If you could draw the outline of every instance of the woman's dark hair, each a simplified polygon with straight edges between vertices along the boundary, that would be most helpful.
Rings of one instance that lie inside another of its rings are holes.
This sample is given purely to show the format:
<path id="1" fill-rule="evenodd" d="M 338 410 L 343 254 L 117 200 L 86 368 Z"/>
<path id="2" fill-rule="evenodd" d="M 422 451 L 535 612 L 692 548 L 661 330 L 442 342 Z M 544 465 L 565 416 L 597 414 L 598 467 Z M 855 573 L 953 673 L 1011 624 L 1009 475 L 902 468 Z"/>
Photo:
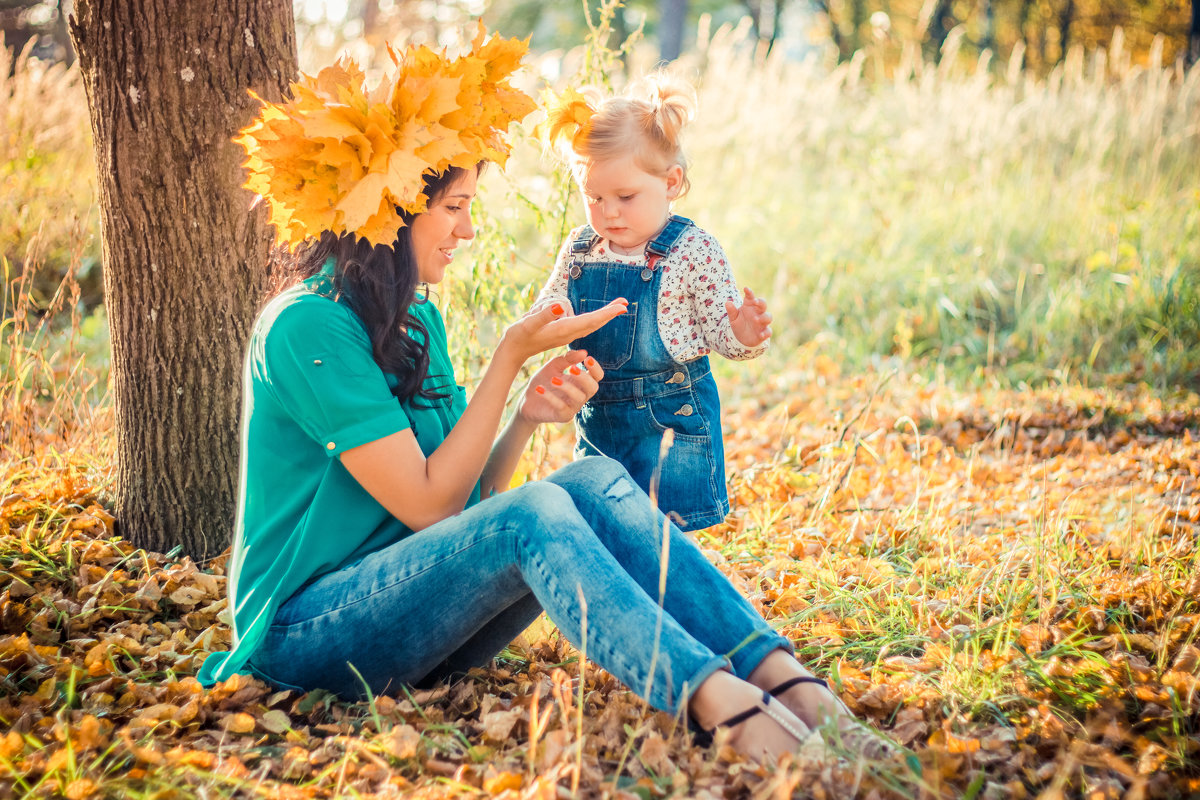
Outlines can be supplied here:
<path id="1" fill-rule="evenodd" d="M 398 209 L 405 222 L 392 246 L 374 245 L 353 234 L 338 235 L 327 231 L 315 242 L 300 252 L 289 271 L 302 280 L 318 274 L 331 256 L 334 260 L 333 293 L 353 309 L 365 325 L 372 344 L 373 358 L 383 371 L 399 378 L 393 394 L 403 402 L 418 398 L 429 401 L 446 396 L 437 391 L 423 388 L 429 367 L 428 331 L 410 312 L 410 305 L 427 301 L 417 297 L 418 271 L 411 244 L 411 223 L 414 216 Z M 462 168 L 450 167 L 446 172 L 424 177 L 424 191 L 431 205 L 467 173 Z"/>

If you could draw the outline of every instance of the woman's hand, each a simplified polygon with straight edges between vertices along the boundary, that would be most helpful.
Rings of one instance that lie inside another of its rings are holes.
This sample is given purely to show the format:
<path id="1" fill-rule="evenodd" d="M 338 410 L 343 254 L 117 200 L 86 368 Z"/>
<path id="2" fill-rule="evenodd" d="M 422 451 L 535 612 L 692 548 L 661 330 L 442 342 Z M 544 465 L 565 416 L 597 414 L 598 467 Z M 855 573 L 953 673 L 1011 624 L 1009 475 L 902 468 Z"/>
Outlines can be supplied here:
<path id="1" fill-rule="evenodd" d="M 773 317 L 767 310 L 767 305 L 764 299 L 756 297 L 749 288 L 745 288 L 743 305 L 739 308 L 729 299 L 725 304 L 734 335 L 741 344 L 747 347 L 754 347 L 768 340 L 772 334 L 770 326 Z"/>
<path id="2" fill-rule="evenodd" d="M 527 423 L 536 424 L 552 422 L 560 423 L 569 421 L 595 393 L 603 376 L 603 370 L 599 363 L 583 350 L 570 350 L 565 354 L 551 360 L 536 373 L 524 393 L 517 413 Z"/>
<path id="3" fill-rule="evenodd" d="M 530 312 L 507 328 L 495 353 L 499 359 L 503 353 L 512 353 L 522 365 L 528 359 L 540 353 L 566 345 L 597 330 L 612 319 L 627 312 L 627 300 L 619 298 L 595 311 L 573 316 L 562 303 L 556 302 Z"/>

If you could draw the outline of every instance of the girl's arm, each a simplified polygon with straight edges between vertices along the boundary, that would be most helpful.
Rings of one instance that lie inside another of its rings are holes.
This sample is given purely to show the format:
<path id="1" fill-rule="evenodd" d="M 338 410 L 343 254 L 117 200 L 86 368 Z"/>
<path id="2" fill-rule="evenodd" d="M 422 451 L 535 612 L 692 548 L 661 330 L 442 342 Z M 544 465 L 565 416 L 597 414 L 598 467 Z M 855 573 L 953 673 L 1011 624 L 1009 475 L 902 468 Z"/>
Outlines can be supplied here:
<path id="1" fill-rule="evenodd" d="M 534 303 L 533 309 L 536 310 L 556 301 L 560 303 L 567 309 L 567 313 L 573 313 L 568 297 L 568 277 L 566 264 L 575 232 L 573 231 L 560 250 L 551 274 Z"/>
<path id="2" fill-rule="evenodd" d="M 718 242 L 709 234 L 703 232 L 689 244 L 689 271 L 684 280 L 685 288 L 692 297 L 694 317 L 701 330 L 706 346 L 729 359 L 744 360 L 756 357 L 766 351 L 771 333 L 770 326 L 771 317 L 766 308 L 766 304 L 747 290 L 745 298 L 740 297 L 726 254 Z"/>
<path id="3" fill-rule="evenodd" d="M 551 306 L 526 315 L 507 329 L 468 406 L 445 440 L 428 458 L 422 454 L 412 430 L 405 430 L 343 452 L 340 460 L 355 479 L 394 516 L 416 531 L 462 511 L 488 460 L 509 392 L 523 364 L 532 356 L 563 345 L 593 331 L 626 310 L 623 302 L 615 301 L 604 308 L 588 314 L 564 317 Z M 510 477 L 516 461 L 511 451 L 517 438 L 524 435 L 520 447 L 533 429 L 529 425 L 542 420 L 528 412 L 506 437 L 494 474 L 499 479 L 505 464 Z"/>

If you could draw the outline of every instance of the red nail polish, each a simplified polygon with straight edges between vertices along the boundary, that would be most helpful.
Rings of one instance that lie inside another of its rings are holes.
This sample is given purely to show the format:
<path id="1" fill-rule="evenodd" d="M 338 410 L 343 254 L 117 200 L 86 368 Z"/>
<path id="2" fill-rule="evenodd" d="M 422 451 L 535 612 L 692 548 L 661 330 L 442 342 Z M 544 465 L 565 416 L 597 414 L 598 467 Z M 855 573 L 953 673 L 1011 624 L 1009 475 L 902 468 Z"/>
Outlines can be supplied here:
<path id="1" fill-rule="evenodd" d="M 563 385 L 563 379 L 558 376 L 553 376 L 551 381 L 555 386 L 559 386 Z"/>
<path id="2" fill-rule="evenodd" d="M 590 356 L 588 356 L 585 363 L 589 367 L 594 366 L 596 362 L 594 358 Z"/>
<path id="3" fill-rule="evenodd" d="M 570 369 L 571 374 L 577 376 L 582 374 L 582 370 L 577 366 L 573 365 Z"/>
<path id="4" fill-rule="evenodd" d="M 552 313 L 557 316 L 563 314 L 564 310 L 562 304 L 556 303 L 551 306 Z"/>
<path id="5" fill-rule="evenodd" d="M 535 387 L 535 391 L 536 393 L 544 395 L 546 391 L 544 387 L 539 385 Z"/>

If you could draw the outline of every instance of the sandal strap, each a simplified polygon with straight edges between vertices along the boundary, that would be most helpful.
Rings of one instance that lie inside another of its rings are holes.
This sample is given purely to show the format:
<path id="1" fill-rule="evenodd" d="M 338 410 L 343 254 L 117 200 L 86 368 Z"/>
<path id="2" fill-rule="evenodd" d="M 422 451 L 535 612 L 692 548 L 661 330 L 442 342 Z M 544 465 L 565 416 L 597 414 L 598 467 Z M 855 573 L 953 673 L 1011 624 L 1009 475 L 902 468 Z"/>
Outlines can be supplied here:
<path id="1" fill-rule="evenodd" d="M 770 693 L 764 690 L 761 699 L 763 704 L 750 707 L 732 716 L 706 732 L 710 737 L 715 735 L 717 730 L 723 728 L 730 728 L 742 723 L 761 713 L 765 714 L 786 731 L 791 736 L 799 741 L 804 741 L 805 736 L 795 729 L 790 722 L 776 713 L 774 703 Z"/>
<path id="2" fill-rule="evenodd" d="M 731 728 L 737 724 L 741 724 L 756 714 L 762 714 L 764 704 L 765 706 L 770 698 L 767 696 L 767 692 L 762 692 L 763 705 L 753 705 L 744 711 L 739 711 L 724 722 L 720 722 L 716 723 L 716 727 L 709 731 L 709 733 L 714 733 L 721 728 Z"/>
<path id="3" fill-rule="evenodd" d="M 830 693 L 837 704 L 843 711 L 847 715 L 854 716 L 849 708 L 837 693 L 828 685 L 827 681 L 821 678 L 813 676 L 802 676 L 789 679 L 769 690 L 770 695 L 777 697 L 791 688 L 798 685 L 806 683 L 816 684 L 820 686 Z"/>
<path id="4" fill-rule="evenodd" d="M 802 676 L 789 679 L 769 690 L 769 694 L 776 697 L 797 685 L 804 683 L 809 683 L 818 684 L 828 690 L 832 691 L 825 680 L 814 676 Z"/>
<path id="5" fill-rule="evenodd" d="M 764 691 L 763 699 L 765 704 L 762 710 L 766 714 L 790 735 L 798 741 L 801 742 L 805 741 L 806 734 L 799 731 L 787 720 L 775 713 L 775 706 L 769 694 Z"/>

